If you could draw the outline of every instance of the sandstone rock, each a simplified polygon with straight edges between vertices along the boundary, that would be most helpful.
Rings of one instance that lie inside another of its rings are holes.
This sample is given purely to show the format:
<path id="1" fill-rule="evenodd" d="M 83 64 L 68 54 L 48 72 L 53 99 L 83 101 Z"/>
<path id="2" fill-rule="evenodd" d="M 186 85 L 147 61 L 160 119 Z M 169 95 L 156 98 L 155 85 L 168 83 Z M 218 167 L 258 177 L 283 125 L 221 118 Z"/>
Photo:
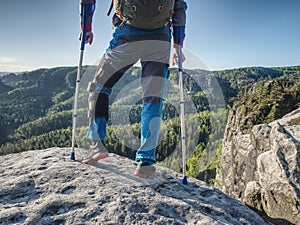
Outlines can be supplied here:
<path id="1" fill-rule="evenodd" d="M 279 123 L 275 125 L 273 125 L 270 137 L 270 143 L 272 141 L 271 150 L 261 154 L 257 160 L 258 166 L 257 170 L 258 176 L 258 181 L 262 188 L 261 192 L 264 211 L 271 217 L 280 218 L 284 218 L 291 222 L 300 224 L 300 143 L 295 140 Z"/>
<path id="2" fill-rule="evenodd" d="M 244 195 L 244 201 L 248 203 L 247 204 L 258 210 L 263 211 L 261 192 L 261 188 L 260 184 L 254 181 L 248 183 L 247 184 Z"/>
<path id="3" fill-rule="evenodd" d="M 216 168 L 212 168 L 210 169 L 211 168 L 199 171 L 198 175 L 197 175 L 196 179 L 203 181 L 209 184 L 210 182 L 211 184 L 211 181 L 215 179 L 216 175 Z"/>
<path id="4" fill-rule="evenodd" d="M 1 173 L 0 184 L 0 224 L 73 224 L 183 224 L 256 224 L 261 225 L 265 223 L 257 214 L 241 203 L 218 190 L 208 186 L 203 182 L 191 178 L 188 185 L 181 184 L 181 175 L 162 167 L 158 167 L 158 175 L 152 179 L 141 179 L 131 175 L 135 167 L 132 160 L 111 154 L 109 158 L 103 160 L 96 166 L 90 166 L 68 160 L 70 149 L 56 148 L 51 149 L 25 152 L 0 157 L 0 169 Z"/>
<path id="5" fill-rule="evenodd" d="M 278 219 L 279 224 L 283 224 L 282 220 L 288 223 L 300 224 L 300 131 L 300 108 L 280 119 L 268 124 L 263 124 L 254 126 L 249 134 L 235 133 L 229 129 L 231 126 L 236 128 L 236 118 L 232 118 L 227 125 L 226 134 L 224 138 L 221 161 L 222 174 L 217 174 L 217 183 L 219 188 L 227 194 L 244 202 L 248 205 L 268 215 L 269 217 Z"/>

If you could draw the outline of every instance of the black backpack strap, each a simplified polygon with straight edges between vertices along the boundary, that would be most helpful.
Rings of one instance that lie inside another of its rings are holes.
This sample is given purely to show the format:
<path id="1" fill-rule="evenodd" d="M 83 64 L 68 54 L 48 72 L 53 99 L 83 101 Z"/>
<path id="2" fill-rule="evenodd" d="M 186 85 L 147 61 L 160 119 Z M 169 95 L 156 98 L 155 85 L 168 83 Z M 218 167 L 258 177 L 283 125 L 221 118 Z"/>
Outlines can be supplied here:
<path id="1" fill-rule="evenodd" d="M 107 17 L 108 16 L 110 15 L 113 8 L 113 0 L 112 1 L 110 7 L 107 13 Z"/>

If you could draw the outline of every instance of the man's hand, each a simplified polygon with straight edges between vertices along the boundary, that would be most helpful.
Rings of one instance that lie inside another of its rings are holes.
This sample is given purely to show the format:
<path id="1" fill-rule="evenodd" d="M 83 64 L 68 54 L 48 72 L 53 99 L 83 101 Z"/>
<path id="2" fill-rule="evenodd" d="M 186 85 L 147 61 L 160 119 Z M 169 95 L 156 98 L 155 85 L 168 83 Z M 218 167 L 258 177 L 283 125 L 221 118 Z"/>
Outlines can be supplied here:
<path id="1" fill-rule="evenodd" d="M 174 65 L 178 65 L 178 58 L 179 50 L 179 46 L 174 44 L 174 50 L 172 58 L 172 63 L 173 67 Z M 182 51 L 181 52 L 181 58 L 182 62 L 184 62 L 186 58 L 185 57 Z"/>
<path id="2" fill-rule="evenodd" d="M 85 44 L 90 44 L 91 45 L 93 41 L 93 36 L 94 38 L 93 32 L 86 32 L 86 39 Z M 82 37 L 82 32 L 80 33 L 78 38 L 79 38 L 80 41 Z"/>

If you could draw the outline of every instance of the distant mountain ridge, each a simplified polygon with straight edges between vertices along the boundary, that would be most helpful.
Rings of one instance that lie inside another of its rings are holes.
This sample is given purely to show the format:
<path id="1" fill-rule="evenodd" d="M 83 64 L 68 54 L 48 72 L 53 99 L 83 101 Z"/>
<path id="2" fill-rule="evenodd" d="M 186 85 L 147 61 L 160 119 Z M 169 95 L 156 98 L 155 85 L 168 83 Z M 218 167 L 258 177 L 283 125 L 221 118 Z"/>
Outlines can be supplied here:
<path id="1" fill-rule="evenodd" d="M 3 71 L 1 72 L 0 70 L 0 77 L 3 76 L 7 75 L 8 74 L 20 74 L 25 72 L 26 71 L 18 72 L 7 72 Z"/>

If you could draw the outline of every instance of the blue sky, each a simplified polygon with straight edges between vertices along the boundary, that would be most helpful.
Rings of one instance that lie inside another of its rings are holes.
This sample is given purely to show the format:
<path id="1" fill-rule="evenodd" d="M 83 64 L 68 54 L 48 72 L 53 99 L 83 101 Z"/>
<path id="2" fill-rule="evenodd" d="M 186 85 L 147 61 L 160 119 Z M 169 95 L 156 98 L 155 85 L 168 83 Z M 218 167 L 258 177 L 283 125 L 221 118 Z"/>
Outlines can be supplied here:
<path id="1" fill-rule="evenodd" d="M 193 60 L 191 56 L 196 56 L 205 63 L 208 69 L 214 70 L 227 69 L 250 66 L 281 66 L 300 65 L 300 19 L 299 14 L 300 0 L 254 0 L 250 1 L 242 0 L 187 0 L 188 5 L 185 50 L 187 54 L 187 62 L 193 62 L 193 66 L 197 67 L 197 61 Z M 13 0 L 0 1 L 0 25 L 1 29 L 0 42 L 0 71 L 18 71 L 61 66 L 77 66 L 79 55 L 79 42 L 77 38 L 79 31 L 78 1 L 64 0 Z M 93 29 L 95 37 L 93 45 L 86 47 L 84 59 L 84 64 L 94 64 L 100 58 L 108 44 L 112 34 L 111 19 L 105 15 L 110 5 L 110 0 L 98 0 L 94 18 Z"/>

